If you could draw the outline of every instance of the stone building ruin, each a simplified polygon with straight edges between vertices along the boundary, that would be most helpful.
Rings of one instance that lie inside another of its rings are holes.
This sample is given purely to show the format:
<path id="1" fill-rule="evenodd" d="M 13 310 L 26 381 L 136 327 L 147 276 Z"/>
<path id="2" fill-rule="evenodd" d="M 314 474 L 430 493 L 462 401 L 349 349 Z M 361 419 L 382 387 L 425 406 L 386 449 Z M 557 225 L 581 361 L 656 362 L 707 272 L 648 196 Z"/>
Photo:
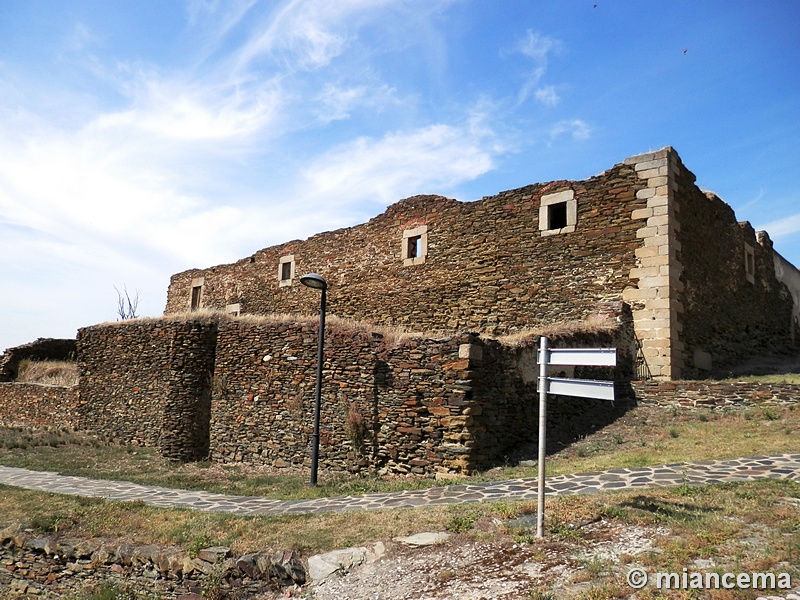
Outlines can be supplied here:
<path id="1" fill-rule="evenodd" d="M 608 423 L 639 399 L 674 395 L 731 397 L 731 386 L 704 392 L 676 379 L 700 379 L 729 369 L 756 355 L 797 353 L 800 318 L 800 272 L 773 249 L 769 235 L 737 221 L 731 208 L 715 195 L 701 191 L 673 148 L 632 157 L 591 179 L 536 184 L 466 203 L 438 196 L 416 196 L 398 202 L 366 223 L 266 248 L 236 263 L 186 271 L 171 276 L 164 317 L 95 325 L 78 330 L 78 390 L 50 390 L 47 395 L 20 386 L 0 390 L 17 395 L 19 402 L 0 402 L 0 419 L 39 426 L 54 418 L 132 444 L 152 446 L 176 461 L 204 459 L 299 468 L 308 467 L 316 363 L 317 323 L 315 317 L 320 294 L 299 284 L 302 273 L 320 272 L 329 282 L 320 448 L 321 470 L 417 474 L 466 473 L 504 463 L 519 447 L 536 442 L 538 420 L 536 347 L 539 335 L 547 334 L 554 347 L 613 347 L 619 352 L 617 369 L 579 368 L 566 376 L 614 379 L 618 403 L 554 396 L 548 407 L 548 444 L 554 450 Z M 398 325 L 418 333 L 400 335 Z M 777 390 L 780 400 L 795 391 Z M 743 394 L 774 394 L 761 389 Z"/>
<path id="2" fill-rule="evenodd" d="M 301 273 L 318 272 L 329 280 L 328 306 L 335 315 L 385 325 L 406 325 L 415 330 L 471 331 L 493 336 L 564 321 L 580 321 L 596 317 L 609 302 L 630 305 L 639 357 L 652 377 L 663 380 L 697 378 L 732 367 L 755 354 L 785 352 L 796 347 L 800 319 L 800 276 L 797 269 L 775 251 L 767 232 L 755 232 L 748 222 L 737 223 L 733 210 L 713 193 L 701 191 L 675 151 L 670 147 L 629 158 L 597 176 L 583 181 L 559 181 L 532 185 L 467 203 L 438 196 L 417 196 L 400 201 L 366 223 L 267 248 L 235 263 L 179 273 L 170 278 L 166 315 L 206 307 L 238 314 L 314 313 L 318 296 L 298 283 Z"/>

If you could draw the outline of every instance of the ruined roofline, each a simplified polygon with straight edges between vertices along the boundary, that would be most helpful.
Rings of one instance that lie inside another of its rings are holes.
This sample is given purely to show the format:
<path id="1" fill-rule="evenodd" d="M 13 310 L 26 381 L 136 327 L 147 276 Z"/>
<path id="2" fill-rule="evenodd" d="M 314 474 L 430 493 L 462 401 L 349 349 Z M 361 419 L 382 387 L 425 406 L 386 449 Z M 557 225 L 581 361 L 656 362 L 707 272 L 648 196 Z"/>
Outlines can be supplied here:
<path id="1" fill-rule="evenodd" d="M 503 196 L 517 194 L 535 190 L 545 193 L 551 189 L 563 188 L 572 184 L 581 184 L 603 176 L 613 169 L 622 165 L 631 164 L 666 151 L 677 154 L 672 147 L 668 146 L 660 150 L 633 156 L 613 165 L 597 175 L 583 179 L 577 180 L 558 179 L 545 182 L 532 183 L 516 188 L 500 191 L 493 195 L 485 196 L 476 200 L 462 200 L 436 194 L 418 194 L 398 200 L 389 205 L 380 213 L 365 221 L 346 227 L 331 230 L 319 231 L 306 238 L 301 238 L 289 240 L 261 248 L 255 251 L 250 255 L 230 263 L 220 263 L 207 267 L 194 267 L 181 271 L 175 275 L 198 273 L 216 268 L 222 268 L 254 261 L 260 255 L 276 249 L 290 248 L 294 245 L 302 244 L 320 236 L 324 236 L 341 233 L 391 217 L 394 213 L 402 213 L 407 206 L 422 202 L 427 205 L 436 204 L 444 206 L 460 205 L 465 206 L 479 204 Z"/>

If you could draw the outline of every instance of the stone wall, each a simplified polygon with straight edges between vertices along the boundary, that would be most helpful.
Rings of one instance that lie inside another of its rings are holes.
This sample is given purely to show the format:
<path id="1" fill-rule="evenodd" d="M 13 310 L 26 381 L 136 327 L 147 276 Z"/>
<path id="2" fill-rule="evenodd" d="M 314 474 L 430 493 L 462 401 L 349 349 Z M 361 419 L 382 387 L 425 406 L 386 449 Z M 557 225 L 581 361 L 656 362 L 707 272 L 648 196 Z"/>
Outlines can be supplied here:
<path id="1" fill-rule="evenodd" d="M 792 327 L 794 304 L 789 288 L 776 277 L 775 254 L 769 236 L 764 232 L 756 233 L 749 223 L 737 223 L 733 209 L 713 194 L 702 192 L 694 186 L 695 176 L 681 165 L 677 175 L 676 203 L 680 207 L 677 239 L 680 248 L 681 276 L 677 299 L 682 308 L 680 338 L 683 348 L 682 378 L 706 377 L 711 373 L 726 373 L 726 369 L 765 353 L 786 353 L 792 348 Z"/>
<path id="2" fill-rule="evenodd" d="M 417 196 L 400 201 L 366 223 L 267 248 L 235 263 L 182 272 L 170 278 L 166 314 L 202 307 L 246 313 L 314 313 L 319 294 L 299 284 L 299 275 L 314 271 L 329 280 L 329 310 L 336 315 L 385 324 L 407 324 L 418 330 L 473 331 L 492 336 L 567 320 L 586 320 L 604 301 L 624 301 L 632 305 L 635 329 L 649 370 L 659 380 L 706 376 L 755 354 L 781 352 L 798 343 L 793 329 L 800 324 L 800 281 L 794 268 L 777 259 L 767 234 L 756 235 L 748 224 L 738 224 L 731 208 L 716 196 L 701 191 L 675 151 L 669 148 L 632 157 L 597 176 L 583 181 L 558 181 L 528 186 L 467 203 L 436 196 Z"/>
<path id="3" fill-rule="evenodd" d="M 442 444 L 453 431 L 462 432 L 459 419 L 470 406 L 464 399 L 469 383 L 467 378 L 468 362 L 458 358 L 463 335 L 439 339 L 409 338 L 395 344 L 381 335 L 334 324 L 326 327 L 319 459 L 321 468 L 340 471 L 370 468 L 423 473 L 435 464 L 448 467 L 462 455 L 449 453 Z M 211 457 L 224 462 L 240 461 L 277 466 L 302 466 L 309 462 L 316 376 L 317 323 L 254 323 L 235 321 L 221 324 L 215 374 L 215 392 L 212 408 Z"/>
<path id="4" fill-rule="evenodd" d="M 113 434 L 120 442 L 158 447 L 164 455 L 174 459 L 189 460 L 204 457 L 208 452 L 208 424 L 210 405 L 210 387 L 213 374 L 216 339 L 216 322 L 211 319 L 191 319 L 187 320 L 133 320 L 84 328 L 78 331 L 80 412 L 79 423 L 82 428 Z"/>
<path id="5" fill-rule="evenodd" d="M 19 363 L 23 360 L 53 360 L 60 361 L 75 360 L 76 354 L 76 340 L 68 339 L 39 338 L 35 341 L 24 345 L 6 349 L 0 359 L 0 382 L 8 382 L 13 381 L 17 378 Z"/>
<path id="6" fill-rule="evenodd" d="M 410 337 L 399 340 L 349 326 L 336 324 L 327 326 L 323 376 L 319 467 L 330 471 L 372 470 L 381 473 L 406 473 L 467 472 L 496 465 L 521 444 L 536 442 L 538 430 L 536 336 L 512 346 L 467 333 L 439 338 Z M 309 466 L 314 399 L 317 331 L 315 322 L 261 322 L 235 320 L 220 322 L 212 405 L 211 458 L 224 462 L 244 462 L 282 467 Z M 622 399 L 618 406 L 589 400 L 560 398 L 552 400 L 549 421 L 551 447 L 571 441 L 614 419 L 628 404 Z M 621 374 L 630 374 L 631 357 L 628 340 L 617 328 L 598 328 L 597 333 L 569 333 L 554 337 L 555 346 L 621 346 Z M 614 378 L 614 373 L 607 370 L 599 377 Z"/>
<path id="7" fill-rule="evenodd" d="M 794 305 L 791 322 L 791 341 L 794 346 L 800 345 L 800 270 L 793 265 L 777 252 L 773 255 L 776 275 L 779 281 L 786 285 L 793 299 Z"/>
<path id="8" fill-rule="evenodd" d="M 66 387 L 14 382 L 10 383 L 0 383 L 0 424 L 11 427 L 17 426 L 31 428 L 54 427 L 76 427 L 78 419 L 78 392 L 77 387 Z"/>
<path id="9" fill-rule="evenodd" d="M 80 384 L 80 425 L 130 443 L 159 447 L 163 455 L 182 461 L 209 457 L 213 460 L 285 467 L 308 467 L 316 376 L 317 322 L 274 319 L 220 317 L 208 319 L 128 321 L 79 330 Z M 323 376 L 320 451 L 320 468 L 331 471 L 370 471 L 389 473 L 467 472 L 496 465 L 518 445 L 536 442 L 539 398 L 536 389 L 535 336 L 510 346 L 469 333 L 439 337 L 389 336 L 334 319 L 327 325 Z M 549 412 L 551 442 L 565 443 L 596 428 L 614 415 L 608 404 L 582 400 L 557 399 Z M 631 364 L 630 337 L 622 321 L 611 320 L 591 334 L 568 332 L 554 338 L 555 346 L 596 345 L 621 347 L 622 364 Z M 629 365 L 618 370 L 624 379 L 631 373 Z M 607 370 L 601 377 L 614 377 Z"/>
<path id="10" fill-rule="evenodd" d="M 784 383 L 767 383 L 740 381 L 674 381 L 672 382 L 633 382 L 632 387 L 639 403 L 656 405 L 667 407 L 700 408 L 714 409 L 739 408 L 755 405 L 765 406 L 776 405 L 792 405 L 800 402 L 800 385 Z"/>
<path id="11" fill-rule="evenodd" d="M 587 319 L 603 301 L 619 301 L 635 261 L 634 250 L 642 244 L 635 234 L 640 225 L 631 220 L 631 212 L 647 205 L 635 193 L 644 186 L 631 165 L 617 165 L 601 175 L 579 182 L 562 181 L 533 185 L 467 203 L 436 196 L 417 196 L 400 201 L 366 223 L 267 248 L 233 264 L 187 271 L 172 276 L 165 313 L 185 312 L 191 305 L 193 287 L 199 290 L 195 299 L 204 307 L 248 313 L 316 313 L 320 295 L 299 284 L 299 276 L 310 271 L 322 274 L 329 283 L 329 311 L 335 315 L 383 324 L 410 324 L 416 331 L 463 330 L 492 335 L 550 323 Z M 547 210 L 562 201 L 572 212 L 563 216 L 577 224 L 548 230 Z M 418 233 L 420 258 L 403 259 L 410 233 Z M 285 274 L 280 272 L 281 260 L 291 260 Z"/>

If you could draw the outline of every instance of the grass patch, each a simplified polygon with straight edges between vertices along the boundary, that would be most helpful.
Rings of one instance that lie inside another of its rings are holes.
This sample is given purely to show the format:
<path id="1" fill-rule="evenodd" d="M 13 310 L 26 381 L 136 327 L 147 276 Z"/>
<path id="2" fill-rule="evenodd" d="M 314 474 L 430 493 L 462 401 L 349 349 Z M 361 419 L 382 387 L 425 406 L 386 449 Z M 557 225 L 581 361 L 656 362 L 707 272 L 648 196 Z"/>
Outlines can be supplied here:
<path id="1" fill-rule="evenodd" d="M 723 381 L 732 382 L 750 382 L 770 384 L 770 383 L 783 384 L 800 384 L 800 373 L 784 373 L 780 374 L 758 375 L 749 375 L 729 378 Z"/>
<path id="2" fill-rule="evenodd" d="M 68 430 L 28 430 L 0 427 L 0 464 L 102 479 L 123 480 L 140 484 L 282 499 L 305 499 L 424 488 L 443 484 L 430 478 L 397 477 L 381 478 L 374 475 L 355 475 L 321 472 L 318 487 L 308 486 L 308 471 L 281 470 L 238 464 L 197 463 L 179 464 L 164 459 L 152 448 L 115 445 L 103 439 Z M 670 463 L 796 452 L 796 435 L 800 428 L 800 412 L 783 407 L 751 408 L 744 411 L 721 412 L 677 410 L 671 412 L 655 407 L 638 407 L 602 430 L 548 457 L 546 468 L 549 476 Z M 455 481 L 464 483 L 538 476 L 536 467 L 507 466 Z"/>
<path id="3" fill-rule="evenodd" d="M 24 359 L 19 364 L 17 377 L 15 381 L 19 383 L 29 383 L 71 387 L 78 384 L 78 370 L 77 363 L 73 361 L 60 361 L 44 360 L 40 361 Z"/>
<path id="4" fill-rule="evenodd" d="M 795 437 L 800 428 L 800 412 L 791 407 L 758 407 L 720 412 L 686 410 L 677 408 L 671 412 L 662 408 L 641 406 L 632 410 L 610 425 L 590 436 L 576 442 L 547 458 L 546 473 L 550 476 L 666 464 L 796 452 L 797 445 Z M 507 467 L 490 474 L 494 478 L 537 477 L 537 467 Z"/>
<path id="5" fill-rule="evenodd" d="M 236 554 L 261 550 L 293 549 L 305 556 L 338 548 L 355 546 L 417 532 L 456 529 L 464 539 L 485 542 L 490 538 L 516 540 L 531 549 L 531 555 L 547 556 L 548 564 L 564 564 L 576 571 L 572 582 L 589 582 L 588 598 L 617 589 L 631 563 L 653 572 L 679 572 L 699 559 L 710 559 L 723 571 L 782 571 L 798 578 L 800 561 L 800 482 L 785 480 L 766 480 L 694 487 L 688 496 L 678 488 L 639 489 L 585 496 L 564 496 L 547 499 L 544 539 L 536 539 L 528 532 L 514 529 L 490 534 L 469 529 L 476 520 L 531 515 L 536 502 L 508 502 L 317 515 L 268 516 L 241 516 L 155 508 L 140 504 L 78 498 L 0 486 L 0 528 L 15 524 L 63 522 L 63 535 L 118 538 L 120 530 L 133 543 L 182 546 L 190 554 L 207 545 L 229 545 Z M 619 540 L 620 531 L 633 526 L 652 541 L 653 549 L 617 562 L 582 551 Z M 84 595 L 74 600 L 121 597 Z"/>
<path id="6" fill-rule="evenodd" d="M 290 548 L 306 554 L 363 544 L 375 540 L 427 531 L 443 531 L 454 515 L 447 507 L 433 507 L 414 510 L 374 511 L 318 515 L 260 516 L 240 516 L 218 513 L 204 513 L 187 510 L 155 508 L 140 502 L 112 502 L 99 499 L 85 498 L 0 486 L 0 529 L 17 523 L 33 530 L 33 523 L 48 524 L 59 522 L 59 534 L 77 537 L 118 538 L 121 531 L 133 543 L 179 546 L 191 554 L 206 546 L 227 545 L 238 554 L 264 549 Z"/>

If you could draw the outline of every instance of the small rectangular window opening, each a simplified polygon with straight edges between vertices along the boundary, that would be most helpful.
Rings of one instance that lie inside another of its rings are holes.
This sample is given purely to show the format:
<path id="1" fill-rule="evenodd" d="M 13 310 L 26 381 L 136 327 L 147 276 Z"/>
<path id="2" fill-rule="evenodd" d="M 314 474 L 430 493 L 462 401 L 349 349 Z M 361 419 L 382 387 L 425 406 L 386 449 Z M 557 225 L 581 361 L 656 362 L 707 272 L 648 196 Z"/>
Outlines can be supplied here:
<path id="1" fill-rule="evenodd" d="M 404 230 L 403 232 L 401 248 L 401 256 L 404 266 L 420 265 L 425 262 L 428 251 L 428 241 L 427 239 L 428 229 L 427 225 L 419 225 L 413 228 Z"/>
<path id="2" fill-rule="evenodd" d="M 411 259 L 420 257 L 422 254 L 422 235 L 407 238 L 407 258 Z"/>
<path id="3" fill-rule="evenodd" d="M 560 202 L 549 206 L 548 215 L 548 229 L 552 230 L 555 229 L 561 229 L 566 227 L 568 223 L 567 216 L 567 202 Z"/>
<path id="4" fill-rule="evenodd" d="M 277 274 L 280 287 L 287 287 L 292 285 L 295 272 L 295 258 L 293 254 L 280 257 L 278 267 Z"/>
<path id="5" fill-rule="evenodd" d="M 748 244 L 745 243 L 744 254 L 745 252 L 745 274 L 746 278 L 749 283 L 755 283 L 755 259 L 754 248 Z"/>
<path id="6" fill-rule="evenodd" d="M 542 236 L 558 235 L 574 232 L 577 224 L 577 201 L 573 190 L 569 189 L 543 195 L 540 200 L 539 211 L 539 230 Z"/>
<path id="7" fill-rule="evenodd" d="M 191 310 L 194 311 L 200 308 L 200 304 L 202 291 L 202 286 L 193 286 L 191 292 Z"/>
<path id="8" fill-rule="evenodd" d="M 292 262 L 282 262 L 281 265 L 281 278 L 280 276 L 281 281 L 286 281 L 291 279 L 292 269 Z"/>

